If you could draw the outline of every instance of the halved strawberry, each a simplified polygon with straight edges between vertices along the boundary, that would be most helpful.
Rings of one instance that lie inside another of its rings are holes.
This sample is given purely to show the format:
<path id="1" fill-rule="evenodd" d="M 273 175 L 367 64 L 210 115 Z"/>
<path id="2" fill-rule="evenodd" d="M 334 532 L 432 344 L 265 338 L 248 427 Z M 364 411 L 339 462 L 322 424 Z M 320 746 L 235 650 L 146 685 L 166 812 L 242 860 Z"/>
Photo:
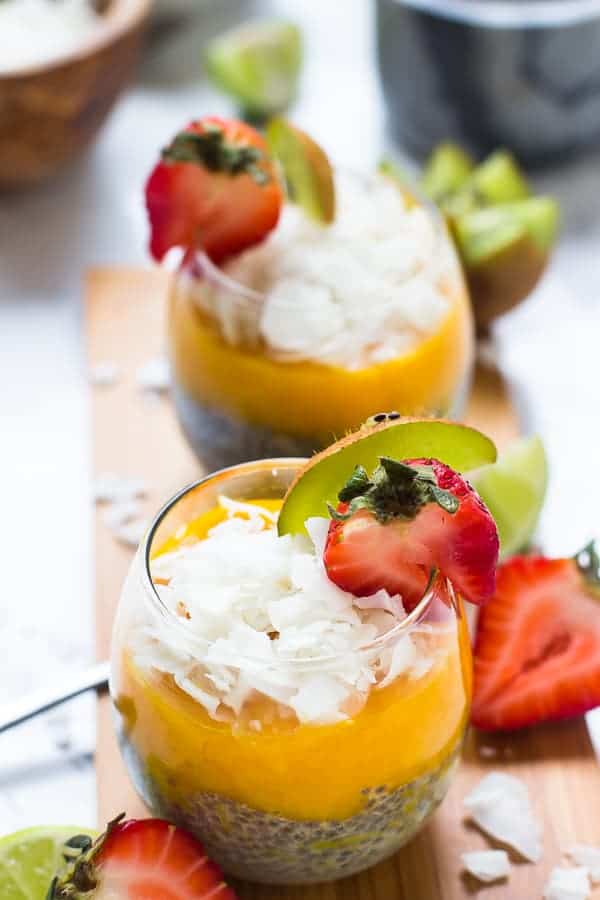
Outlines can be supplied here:
<path id="1" fill-rule="evenodd" d="M 66 872 L 54 878 L 46 900 L 147 900 L 235 900 L 235 894 L 224 882 L 219 867 L 207 858 L 201 845 L 191 834 L 160 819 L 152 819 L 121 821 L 120 817 L 109 825 L 105 834 L 92 844 L 86 836 L 78 836 L 67 842 L 65 850 L 70 861 Z"/>
<path id="2" fill-rule="evenodd" d="M 380 464 L 371 477 L 359 467 L 339 495 L 341 505 L 333 515 L 324 554 L 324 561 L 329 578 L 340 587 L 358 596 L 367 596 L 382 588 L 393 594 L 401 594 L 405 606 L 412 607 L 418 602 L 427 586 L 432 568 L 438 568 L 463 597 L 473 603 L 483 603 L 493 594 L 498 550 L 498 534 L 493 518 L 472 487 L 455 471 L 436 459 L 415 459 L 402 462 L 381 458 Z"/>
<path id="3" fill-rule="evenodd" d="M 277 223 L 282 205 L 284 193 L 264 138 L 254 129 L 242 122 L 211 117 L 205 117 L 189 124 L 186 129 L 178 133 L 162 154 L 162 159 L 154 168 L 146 185 L 146 202 L 151 228 L 150 250 L 155 260 L 161 260 L 170 248 L 177 246 L 186 250 L 202 248 L 215 263 L 262 240 Z"/>
<path id="4" fill-rule="evenodd" d="M 496 593 L 479 615 L 474 654 L 474 693 L 472 709 L 472 723 L 483 730 L 512 730 L 544 722 L 560 720 L 583 714 L 600 704 L 600 596 L 598 592 L 598 558 L 591 544 L 573 559 L 550 559 L 539 556 L 517 556 L 503 563 L 498 570 Z"/>

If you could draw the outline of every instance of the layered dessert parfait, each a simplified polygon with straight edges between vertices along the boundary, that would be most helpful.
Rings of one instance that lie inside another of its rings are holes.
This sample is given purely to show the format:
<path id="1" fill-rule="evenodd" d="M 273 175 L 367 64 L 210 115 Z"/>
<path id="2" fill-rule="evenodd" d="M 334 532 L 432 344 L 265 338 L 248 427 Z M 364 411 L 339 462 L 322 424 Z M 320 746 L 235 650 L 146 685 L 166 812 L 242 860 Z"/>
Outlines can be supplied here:
<path id="1" fill-rule="evenodd" d="M 273 122 L 267 131 L 268 142 L 247 126 L 211 118 L 194 122 L 174 139 L 147 183 L 147 202 L 151 225 L 151 252 L 159 261 L 175 246 L 184 252 L 170 291 L 169 341 L 176 405 L 183 428 L 200 457 L 212 467 L 267 455 L 306 455 L 359 426 L 374 408 L 395 409 L 406 415 L 453 415 L 462 405 L 472 364 L 473 346 L 471 311 L 459 264 L 441 218 L 394 178 L 380 172 L 365 176 L 333 170 L 324 152 L 306 135 L 284 121 Z"/>
<path id="2" fill-rule="evenodd" d="M 472 488 L 445 462 L 417 454 L 434 449 L 457 468 L 469 468 L 493 460 L 493 445 L 476 431 L 440 422 L 406 422 L 392 418 L 345 439 L 307 464 L 291 459 L 246 463 L 218 473 L 181 492 L 160 512 L 139 552 L 126 583 L 115 628 L 111 685 L 122 748 L 135 786 L 151 811 L 191 830 L 228 874 L 258 881 L 286 883 L 323 881 L 346 876 L 378 862 L 409 840 L 428 819 L 448 789 L 468 718 L 471 684 L 470 644 L 460 596 L 479 603 L 493 592 L 498 542 L 494 521 Z"/>

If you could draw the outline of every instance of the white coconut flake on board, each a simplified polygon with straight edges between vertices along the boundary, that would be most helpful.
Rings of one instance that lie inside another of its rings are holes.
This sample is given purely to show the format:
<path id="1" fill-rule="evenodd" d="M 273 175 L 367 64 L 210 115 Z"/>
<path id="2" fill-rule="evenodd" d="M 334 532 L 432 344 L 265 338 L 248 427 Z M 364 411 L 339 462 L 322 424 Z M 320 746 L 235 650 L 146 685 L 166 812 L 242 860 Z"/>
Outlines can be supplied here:
<path id="1" fill-rule="evenodd" d="M 122 500 L 106 505 L 102 515 L 102 519 L 109 529 L 114 531 L 132 520 L 140 517 L 141 507 L 140 503 L 136 500 Z"/>
<path id="2" fill-rule="evenodd" d="M 421 207 L 410 207 L 392 180 L 378 175 L 363 179 L 344 172 L 336 174 L 336 219 L 326 226 L 311 222 L 297 206 L 286 204 L 276 228 L 266 240 L 231 259 L 224 267 L 225 280 L 210 287 L 203 282 L 195 293 L 197 302 L 219 319 L 225 339 L 234 344 L 263 342 L 274 358 L 311 359 L 355 370 L 402 355 L 438 329 L 449 308 L 448 285 L 455 278 L 456 262 L 449 242 L 441 237 L 431 216 Z M 254 299 L 243 304 L 231 289 L 231 281 L 244 286 Z M 365 316 L 365 297 L 369 298 L 368 316 Z"/>
<path id="3" fill-rule="evenodd" d="M 588 870 L 583 867 L 570 868 L 554 867 L 544 888 L 543 900 L 588 900 L 591 891 Z"/>
<path id="4" fill-rule="evenodd" d="M 576 865 L 584 867 L 588 870 L 591 882 L 595 885 L 600 883 L 600 847 L 583 844 L 579 844 L 573 846 L 566 850 L 566 854 Z"/>
<path id="5" fill-rule="evenodd" d="M 147 519 L 143 518 L 135 518 L 124 523 L 112 529 L 112 533 L 119 542 L 126 546 L 134 548 L 138 547 L 148 527 L 149 523 Z"/>
<path id="6" fill-rule="evenodd" d="M 140 478 L 120 475 L 115 473 L 107 472 L 98 475 L 93 482 L 92 492 L 94 501 L 99 504 L 128 502 L 143 497 L 147 496 L 148 490 L 144 481 Z"/>
<path id="7" fill-rule="evenodd" d="M 491 772 L 482 779 L 474 790 L 463 800 L 470 818 L 489 836 L 511 847 L 526 859 L 532 862 L 538 862 L 542 857 L 541 828 L 534 815 L 526 785 L 514 776 L 501 772 Z"/>
<path id="8" fill-rule="evenodd" d="M 92 385 L 96 387 L 111 387 L 116 384 L 120 376 L 120 368 L 115 362 L 107 361 L 103 361 L 91 366 L 89 372 L 89 380 Z"/>
<path id="9" fill-rule="evenodd" d="M 280 704 L 282 715 L 295 715 L 300 722 L 319 724 L 341 721 L 361 709 L 373 687 L 390 683 L 394 678 L 428 670 L 449 645 L 425 630 L 415 640 L 407 633 L 386 644 L 370 646 L 376 638 L 389 632 L 405 614 L 397 597 L 394 604 L 398 617 L 385 610 L 379 602 L 359 608 L 353 595 L 340 589 L 327 577 L 319 550 L 323 543 L 324 525 L 314 518 L 308 525 L 315 544 L 304 536 L 278 535 L 267 509 L 221 497 L 227 518 L 213 527 L 204 540 L 183 544 L 173 552 L 160 555 L 152 562 L 152 575 L 164 582 L 155 586 L 164 604 L 177 616 L 183 608 L 185 630 L 166 627 L 163 620 L 138 632 L 133 649 L 139 665 L 165 671 L 171 671 L 178 684 L 206 708 L 209 714 L 218 720 L 227 709 L 237 715 L 247 699 L 258 692 Z"/>
<path id="10" fill-rule="evenodd" d="M 138 368 L 136 375 L 136 380 L 140 389 L 146 393 L 158 395 L 165 393 L 171 388 L 171 377 L 169 363 L 167 359 L 163 357 L 156 357 L 148 361 Z"/>
<path id="11" fill-rule="evenodd" d="M 508 877 L 510 873 L 510 863 L 507 852 L 503 850 L 485 850 L 483 851 L 476 851 L 466 852 L 461 855 L 462 862 L 466 871 L 482 882 L 489 883 Z"/>

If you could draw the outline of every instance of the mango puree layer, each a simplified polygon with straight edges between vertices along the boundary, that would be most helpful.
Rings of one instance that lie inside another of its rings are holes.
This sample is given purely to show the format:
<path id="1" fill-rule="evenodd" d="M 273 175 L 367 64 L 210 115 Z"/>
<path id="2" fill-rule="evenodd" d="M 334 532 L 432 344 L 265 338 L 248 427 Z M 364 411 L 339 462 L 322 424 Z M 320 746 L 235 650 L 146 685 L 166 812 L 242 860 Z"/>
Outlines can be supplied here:
<path id="1" fill-rule="evenodd" d="M 171 294 L 169 331 L 170 355 L 176 382 L 199 404 L 241 419 L 249 423 L 300 438 L 316 438 L 323 444 L 358 426 L 376 411 L 399 410 L 403 415 L 448 414 L 466 384 L 473 360 L 474 346 L 472 318 L 469 299 L 461 279 L 448 288 L 449 308 L 437 331 L 419 342 L 409 351 L 394 359 L 357 370 L 307 361 L 281 362 L 268 355 L 264 348 L 250 349 L 227 343 L 220 334 L 218 325 L 199 309 L 191 292 L 203 290 L 200 282 L 192 287 L 184 279 L 175 281 Z M 365 298 L 365 315 L 368 315 L 368 298 Z"/>
<path id="2" fill-rule="evenodd" d="M 130 651 L 124 647 L 116 680 L 116 707 L 121 710 L 123 736 L 132 745 L 154 787 L 169 804 L 181 806 L 200 793 L 211 792 L 229 797 L 253 808 L 299 820 L 338 820 L 354 815 L 364 806 L 366 789 L 384 786 L 391 791 L 443 766 L 459 746 L 467 720 L 471 686 L 470 641 L 462 610 L 456 629 L 444 629 L 434 635 L 436 661 L 430 671 L 416 680 L 401 676 L 386 688 L 372 691 L 363 709 L 351 719 L 330 725 L 300 725 L 295 718 L 281 717 L 274 702 L 259 696 L 235 723 L 215 721 L 202 706 L 174 684 L 172 676 L 138 668 Z M 217 508 L 200 517 L 166 543 L 159 553 L 174 549 L 182 542 L 202 538 L 226 513 Z M 263 724 L 259 732 L 248 724 L 257 719 Z M 280 502 L 257 501 L 258 505 L 276 507 Z"/>

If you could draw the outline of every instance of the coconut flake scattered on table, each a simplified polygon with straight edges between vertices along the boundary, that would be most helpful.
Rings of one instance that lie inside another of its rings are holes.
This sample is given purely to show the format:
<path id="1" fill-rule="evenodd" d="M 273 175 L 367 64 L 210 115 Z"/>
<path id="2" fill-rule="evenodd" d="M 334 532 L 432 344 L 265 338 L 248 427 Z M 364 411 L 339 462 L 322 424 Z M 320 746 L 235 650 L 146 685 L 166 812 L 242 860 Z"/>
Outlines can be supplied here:
<path id="1" fill-rule="evenodd" d="M 485 851 L 477 851 L 465 852 L 461 856 L 464 867 L 469 873 L 482 882 L 489 883 L 508 877 L 510 870 L 510 864 L 507 851 L 499 850 L 487 850 Z"/>
<path id="2" fill-rule="evenodd" d="M 120 376 L 120 371 L 119 366 L 114 362 L 108 361 L 104 361 L 96 364 L 91 367 L 89 373 L 89 379 L 91 384 L 96 387 L 111 387 L 115 385 Z"/>
<path id="3" fill-rule="evenodd" d="M 343 173 L 336 175 L 336 216 L 333 224 L 324 226 L 310 221 L 299 208 L 287 203 L 275 231 L 263 242 L 232 259 L 224 267 L 224 275 L 256 294 L 244 304 L 225 284 L 211 288 L 201 281 L 197 293 L 197 301 L 220 320 L 226 339 L 232 343 L 264 341 L 271 355 L 289 358 L 306 358 L 354 369 L 391 359 L 403 354 L 437 329 L 448 312 L 450 300 L 445 290 L 457 267 L 448 241 L 440 235 L 430 213 L 418 206 L 409 207 L 395 183 L 380 175 L 364 179 Z"/>
<path id="4" fill-rule="evenodd" d="M 371 691 L 385 686 L 392 676 L 420 677 L 424 670 L 423 658 L 443 651 L 433 647 L 431 628 L 415 629 L 389 646 L 363 651 L 364 646 L 395 626 L 405 615 L 398 598 L 374 596 L 372 609 L 364 597 L 359 608 L 353 596 L 334 585 L 325 574 L 321 554 L 306 536 L 278 535 L 275 529 L 264 526 L 274 515 L 255 506 L 221 498 L 228 518 L 211 529 L 206 538 L 153 559 L 152 572 L 160 598 L 174 614 L 180 616 L 185 629 L 173 629 L 161 621 L 138 632 L 133 648 L 137 665 L 172 674 L 177 684 L 197 700 L 216 718 L 239 714 L 246 700 L 258 691 L 306 723 L 334 723 L 358 713 Z M 328 520 L 311 519 L 306 526 L 318 549 L 322 544 Z M 396 616 L 384 608 L 390 604 L 396 611 Z M 426 670 L 436 661 L 429 658 Z"/>
<path id="5" fill-rule="evenodd" d="M 137 547 L 143 536 L 148 526 L 148 519 L 142 515 L 142 508 L 139 500 L 147 495 L 147 488 L 143 480 L 138 478 L 122 476 L 112 473 L 103 473 L 96 478 L 93 485 L 93 495 L 95 503 L 105 507 L 102 517 L 104 522 L 116 539 L 125 546 Z"/>
<path id="6" fill-rule="evenodd" d="M 94 480 L 92 492 L 95 502 L 100 504 L 125 502 L 146 496 L 148 491 L 145 482 L 141 478 L 121 475 L 110 472 L 100 473 Z"/>
<path id="7" fill-rule="evenodd" d="M 102 26 L 103 17 L 97 14 L 92 3 L 87 0 L 0 0 L 0 74 L 10 73 L 32 66 L 49 62 L 76 50 L 92 33 Z"/>
<path id="8" fill-rule="evenodd" d="M 157 357 L 147 361 L 136 371 L 136 380 L 139 387 L 142 391 L 152 394 L 162 394 L 168 391 L 171 386 L 171 379 L 169 363 L 167 359 L 163 357 Z"/>
<path id="9" fill-rule="evenodd" d="M 534 816 L 526 785 L 514 776 L 500 772 L 491 772 L 482 779 L 477 786 L 464 800 L 464 804 L 472 820 L 489 836 L 513 848 L 526 859 L 532 862 L 538 862 L 542 857 L 541 834 L 541 826 Z"/>
<path id="10" fill-rule="evenodd" d="M 600 847 L 581 844 L 572 846 L 566 851 L 566 855 L 575 863 L 579 866 L 584 867 L 588 870 L 592 884 L 600 884 Z"/>
<path id="11" fill-rule="evenodd" d="M 590 896 L 590 884 L 588 870 L 582 867 L 572 868 L 554 867 L 551 872 L 543 894 L 544 900 L 587 900 Z"/>

